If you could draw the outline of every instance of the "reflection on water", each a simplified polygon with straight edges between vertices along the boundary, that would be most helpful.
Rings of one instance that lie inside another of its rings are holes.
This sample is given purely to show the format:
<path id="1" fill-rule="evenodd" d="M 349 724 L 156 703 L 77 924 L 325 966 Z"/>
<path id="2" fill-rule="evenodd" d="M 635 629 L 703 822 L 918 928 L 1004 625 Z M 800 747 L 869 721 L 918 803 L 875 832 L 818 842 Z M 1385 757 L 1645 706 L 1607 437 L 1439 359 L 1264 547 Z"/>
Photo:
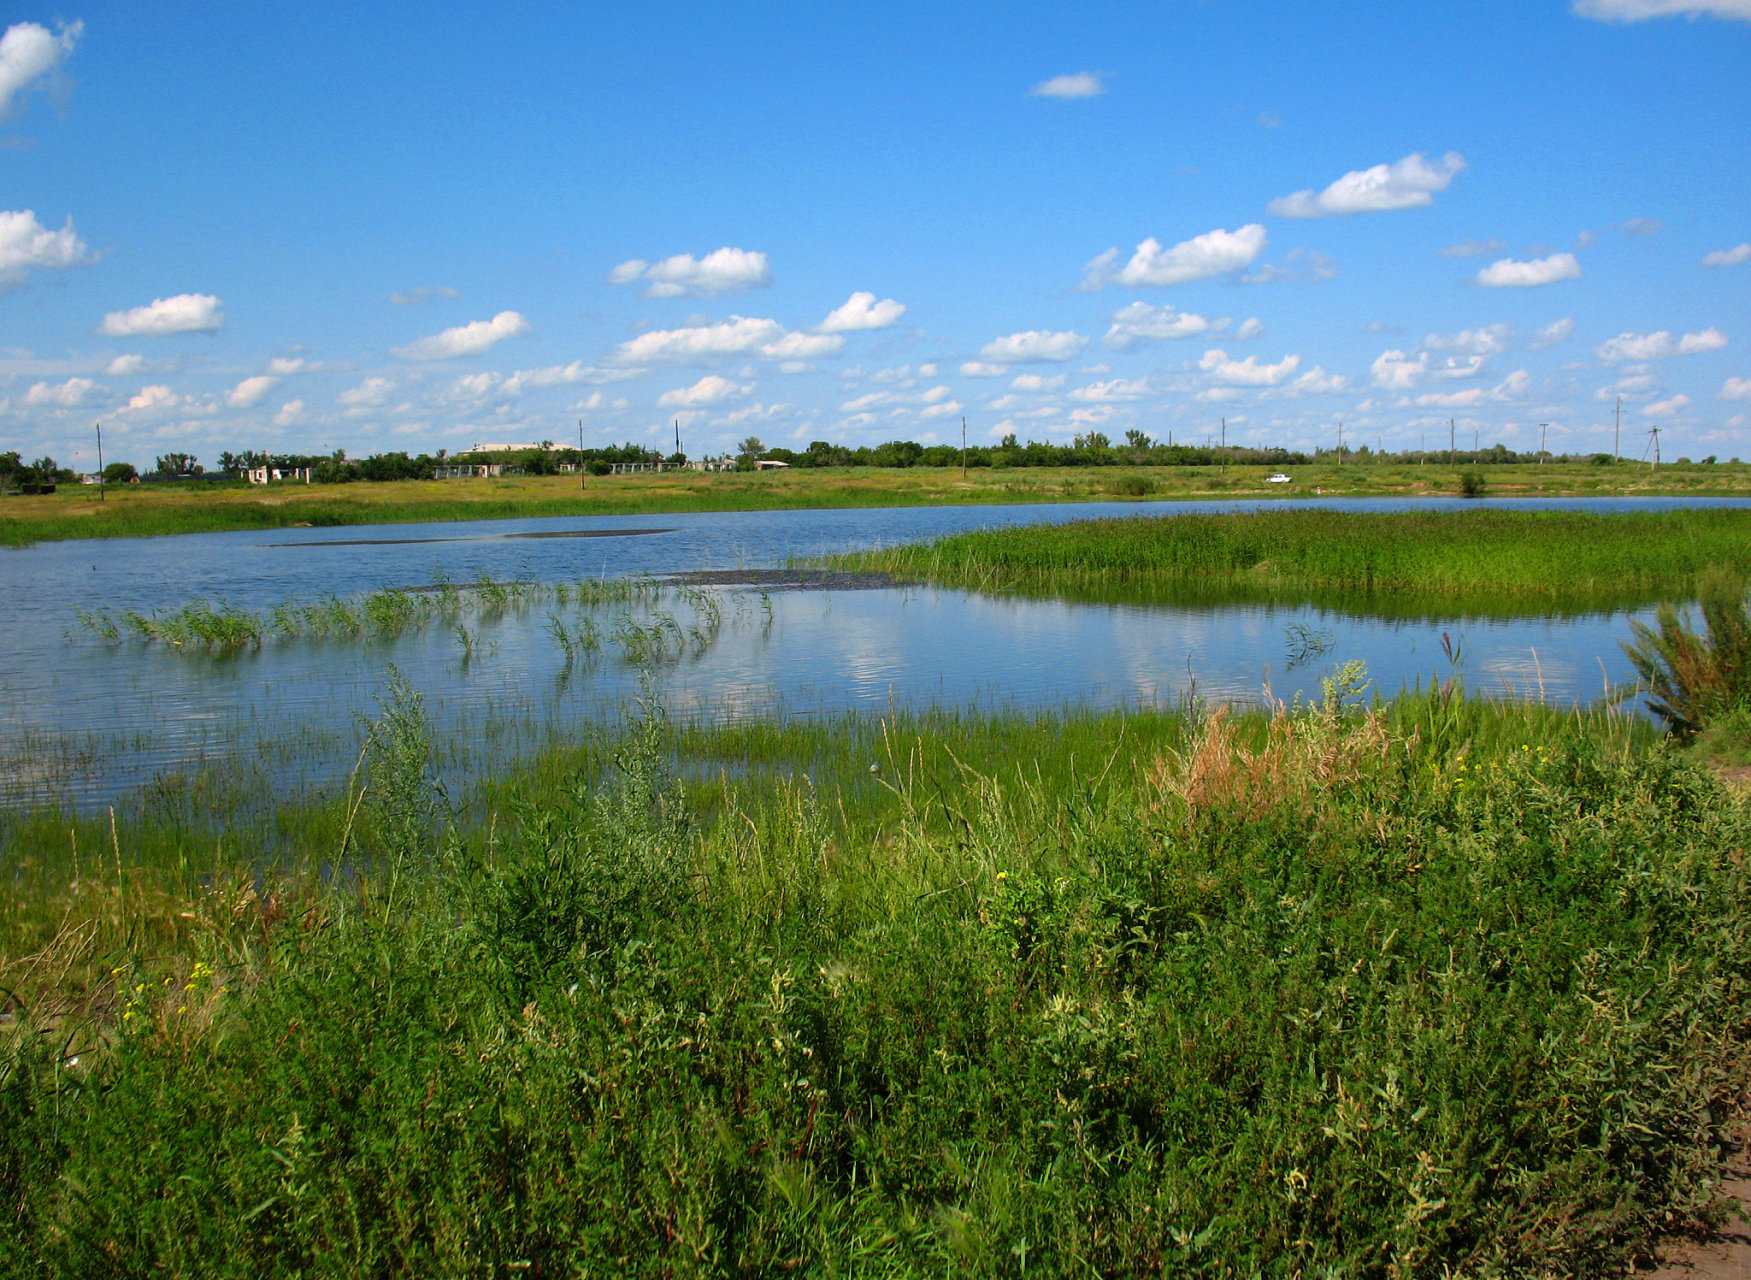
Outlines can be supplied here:
<path id="1" fill-rule="evenodd" d="M 156 644 L 102 642 L 74 626 L 77 609 L 165 611 L 199 598 L 265 612 L 288 599 L 470 579 L 539 581 L 779 565 L 786 559 L 1006 523 L 1162 512 L 1117 503 L 1078 506 L 775 513 L 496 522 L 498 534 L 640 527 L 663 531 L 635 538 L 481 539 L 481 525 L 396 526 L 373 535 L 469 541 L 380 543 L 354 529 L 295 531 L 322 542 L 343 531 L 356 545 L 309 551 L 281 546 L 289 531 L 56 544 L 0 553 L 12 618 L 0 634 L 0 795 L 10 801 L 63 797 L 79 806 L 97 806 L 170 770 L 245 769 L 279 790 L 331 784 L 349 768 L 391 662 L 418 687 L 460 774 L 484 769 L 586 723 L 619 718 L 639 690 L 618 615 L 655 627 L 652 609 L 598 613 L 599 644 L 567 654 L 554 629 L 552 597 L 467 619 L 472 645 L 436 626 L 384 638 L 295 638 L 223 655 Z M 1172 705 L 1189 696 L 1221 701 L 1312 696 L 1335 663 L 1361 658 L 1383 692 L 1449 673 L 1440 649 L 1443 632 L 1462 644 L 1469 688 L 1572 703 L 1631 675 L 1617 645 L 1628 633 L 1627 615 L 1481 621 L 1373 618 L 1306 605 L 1187 606 L 988 597 L 928 588 L 763 591 L 757 587 L 703 586 L 722 612 L 709 643 L 697 643 L 695 617 L 676 603 L 657 666 L 662 697 L 674 716 L 710 719 L 927 706 Z M 564 626 L 575 637 L 583 615 L 573 601 Z M 1322 652 L 1308 659 L 1305 632 L 1319 635 Z"/>

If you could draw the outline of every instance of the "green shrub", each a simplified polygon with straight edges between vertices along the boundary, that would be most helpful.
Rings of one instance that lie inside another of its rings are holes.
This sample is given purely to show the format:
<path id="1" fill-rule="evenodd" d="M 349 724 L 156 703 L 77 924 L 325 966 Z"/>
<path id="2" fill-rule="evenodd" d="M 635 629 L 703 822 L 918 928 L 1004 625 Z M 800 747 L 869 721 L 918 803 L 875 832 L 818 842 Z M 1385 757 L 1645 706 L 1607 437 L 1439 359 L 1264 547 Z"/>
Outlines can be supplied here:
<path id="1" fill-rule="evenodd" d="M 1475 468 L 1467 468 L 1460 473 L 1459 480 L 1459 488 L 1461 496 L 1470 498 L 1482 496 L 1487 488 L 1487 482 L 1481 469 Z"/>

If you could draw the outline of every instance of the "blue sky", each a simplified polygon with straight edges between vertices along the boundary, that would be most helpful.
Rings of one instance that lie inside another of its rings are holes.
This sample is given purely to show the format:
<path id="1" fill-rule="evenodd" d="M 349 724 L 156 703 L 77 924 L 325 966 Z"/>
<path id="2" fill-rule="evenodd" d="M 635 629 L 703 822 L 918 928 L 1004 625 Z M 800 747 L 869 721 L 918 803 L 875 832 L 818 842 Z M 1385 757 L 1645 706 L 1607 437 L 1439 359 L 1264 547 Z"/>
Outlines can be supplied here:
<path id="1" fill-rule="evenodd" d="M 107 455 L 145 463 L 166 450 L 411 451 L 547 439 L 663 442 L 678 418 L 690 454 L 715 453 L 754 433 L 770 444 L 960 438 L 1066 440 L 1086 430 L 1203 440 L 1226 418 L 1229 441 L 1312 445 L 1445 443 L 1448 427 L 1521 448 L 1608 449 L 1620 394 L 1625 452 L 1638 457 L 1657 423 L 1665 456 L 1751 453 L 1751 0 L 1541 0 L 1466 6 L 1263 3 L 685 6 L 657 1 L 636 6 L 375 6 L 93 5 L 10 14 L 0 57 L 0 446 L 89 467 L 92 422 L 103 421 Z"/>

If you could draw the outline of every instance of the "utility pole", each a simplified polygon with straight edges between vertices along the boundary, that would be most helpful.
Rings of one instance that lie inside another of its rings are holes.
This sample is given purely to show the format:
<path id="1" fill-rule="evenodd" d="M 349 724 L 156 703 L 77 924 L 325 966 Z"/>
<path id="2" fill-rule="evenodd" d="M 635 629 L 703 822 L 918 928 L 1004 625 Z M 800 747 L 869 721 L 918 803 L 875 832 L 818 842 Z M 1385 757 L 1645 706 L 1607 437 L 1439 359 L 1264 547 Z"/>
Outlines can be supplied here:
<path id="1" fill-rule="evenodd" d="M 100 420 L 95 426 L 97 442 L 97 449 L 99 466 L 98 471 L 100 479 L 100 502 L 105 501 L 105 487 L 101 429 Z"/>
<path id="2" fill-rule="evenodd" d="M 679 434 L 678 417 L 675 421 L 675 451 L 677 455 L 681 455 L 681 444 Z"/>
<path id="3" fill-rule="evenodd" d="M 586 487 L 585 480 L 587 473 L 583 458 L 584 440 L 583 424 L 580 417 L 578 424 L 579 430 L 579 451 L 578 470 L 580 477 L 580 489 Z"/>
<path id="4" fill-rule="evenodd" d="M 1620 450 L 1619 446 L 1621 425 L 1621 396 L 1618 396 L 1616 401 L 1614 435 L 1614 450 L 1613 457 L 1614 463 L 1620 461 Z"/>
<path id="5" fill-rule="evenodd" d="M 1455 460 L 1455 425 L 1454 420 L 1450 418 L 1450 441 L 1449 462 L 1450 466 L 1454 464 Z"/>
<path id="6" fill-rule="evenodd" d="M 1338 444 L 1338 465 L 1342 466 L 1344 462 L 1343 437 L 1343 424 L 1340 419 L 1337 430 Z"/>
<path id="7" fill-rule="evenodd" d="M 1422 431 L 1419 436 L 1419 465 L 1426 465 L 1426 431 Z"/>
<path id="8" fill-rule="evenodd" d="M 1659 435 L 1662 429 L 1657 425 L 1652 425 L 1649 430 L 1652 453 L 1652 459 L 1650 465 L 1650 470 L 1656 468 L 1660 461 L 1659 446 Z"/>
<path id="9" fill-rule="evenodd" d="M 1541 432 L 1540 465 L 1544 465 L 1546 452 L 1545 443 L 1548 423 L 1541 423 Z"/>
<path id="10" fill-rule="evenodd" d="M 1221 420 L 1221 445 L 1223 453 L 1223 460 L 1220 474 L 1225 476 L 1226 470 L 1226 421 L 1224 416 Z"/>
<path id="11" fill-rule="evenodd" d="M 962 462 L 962 475 L 964 480 L 967 474 L 967 422 L 965 416 L 963 416 L 963 439 Z"/>

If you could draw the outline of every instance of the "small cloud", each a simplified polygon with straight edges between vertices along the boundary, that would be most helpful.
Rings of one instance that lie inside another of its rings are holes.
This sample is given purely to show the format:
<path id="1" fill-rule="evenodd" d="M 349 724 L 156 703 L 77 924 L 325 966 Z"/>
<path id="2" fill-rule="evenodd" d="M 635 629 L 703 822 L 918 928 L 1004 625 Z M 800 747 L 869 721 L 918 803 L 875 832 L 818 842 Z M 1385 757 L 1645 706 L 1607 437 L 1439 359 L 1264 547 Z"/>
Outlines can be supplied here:
<path id="1" fill-rule="evenodd" d="M 189 332 L 213 332 L 223 328 L 226 316 L 219 310 L 220 300 L 213 295 L 184 294 L 155 300 L 149 305 L 108 313 L 96 332 L 106 336 L 158 336 Z"/>
<path id="2" fill-rule="evenodd" d="M 874 293 L 854 292 L 846 303 L 829 314 L 816 330 L 821 333 L 876 329 L 891 326 L 905 313 L 907 307 L 890 298 L 877 302 Z"/>
<path id="3" fill-rule="evenodd" d="M 658 407 L 696 407 L 714 405 L 745 395 L 753 388 L 749 385 L 739 384 L 713 374 L 704 377 L 690 387 L 676 389 L 663 393 L 658 400 Z"/>
<path id="4" fill-rule="evenodd" d="M 1030 95 L 1066 100 L 1085 98 L 1102 95 L 1106 92 L 1107 72 L 1086 72 L 1058 75 L 1034 85 L 1029 91 Z"/>
<path id="5" fill-rule="evenodd" d="M 1481 287 L 1535 287 L 1583 277 L 1580 265 L 1572 253 L 1563 252 L 1544 258 L 1525 261 L 1504 258 L 1479 271 L 1474 282 Z"/>
<path id="6" fill-rule="evenodd" d="M 76 236 L 70 217 L 59 231 L 51 231 L 40 224 L 31 210 L 0 211 L 0 295 L 24 286 L 31 268 L 64 269 L 89 263 L 95 260 L 85 243 Z M 4 57 L 4 48 L 0 45 L 0 62 Z"/>
<path id="7" fill-rule="evenodd" d="M 1595 347 L 1595 356 L 1601 360 L 1614 363 L 1626 361 L 1637 362 L 1680 355 L 1697 354 L 1720 349 L 1728 345 L 1728 338 L 1717 329 L 1711 327 L 1700 332 L 1687 334 L 1675 339 L 1669 331 L 1662 331 L 1646 334 L 1626 332 Z"/>
<path id="8" fill-rule="evenodd" d="M 234 408 L 248 408 L 257 405 L 279 381 L 278 377 L 266 375 L 259 375 L 245 379 L 229 392 L 226 397 L 227 404 Z"/>
<path id="9" fill-rule="evenodd" d="M 1572 9 L 1576 15 L 1604 22 L 1633 23 L 1659 17 L 1680 16 L 1693 17 L 1705 15 L 1728 19 L 1751 20 L 1751 5 L 1744 0 L 1573 0 Z"/>
<path id="10" fill-rule="evenodd" d="M 763 345 L 759 349 L 761 355 L 768 359 L 784 361 L 806 360 L 836 353 L 843 348 L 846 339 L 836 334 L 807 334 L 800 332 L 791 332 Z"/>
<path id="11" fill-rule="evenodd" d="M 142 388 L 127 404 L 127 410 L 141 412 L 172 407 L 179 403 L 179 399 L 168 386 L 158 385 L 151 385 Z"/>
<path id="12" fill-rule="evenodd" d="M 1510 344 L 1509 325 L 1504 322 L 1471 330 L 1464 330 L 1451 334 L 1428 333 L 1421 346 L 1427 350 L 1451 350 L 1478 356 L 1490 356 L 1507 350 Z"/>
<path id="13" fill-rule="evenodd" d="M 12 112 L 15 97 L 38 82 L 53 79 L 67 58 L 72 54 L 83 30 L 82 20 L 69 25 L 61 24 L 53 34 L 37 23 L 24 22 L 10 25 L 0 39 L 0 117 Z"/>
<path id="14" fill-rule="evenodd" d="M 1751 401 L 1751 379 L 1734 377 L 1728 377 L 1725 382 L 1717 398 L 1732 401 Z"/>
<path id="15" fill-rule="evenodd" d="M 1387 350 L 1375 359 L 1371 367 L 1374 385 L 1391 390 L 1407 390 L 1415 387 L 1428 374 L 1428 357 L 1426 352 L 1418 353 L 1414 361 L 1401 350 Z"/>
<path id="16" fill-rule="evenodd" d="M 1628 236 L 1640 238 L 1656 235 L 1665 230 L 1665 224 L 1658 219 L 1643 217 L 1635 217 L 1616 225 L 1615 229 Z"/>
<path id="17" fill-rule="evenodd" d="M 1507 243 L 1499 238 L 1492 237 L 1486 240 L 1471 238 L 1445 247 L 1438 251 L 1441 257 L 1461 257 L 1478 256 L 1505 251 L 1508 247 Z"/>
<path id="18" fill-rule="evenodd" d="M 1268 239 L 1265 227 L 1257 223 L 1244 225 L 1232 232 L 1218 228 L 1165 249 L 1152 236 L 1139 244 L 1125 266 L 1118 268 L 1119 250 L 1114 247 L 1084 265 L 1082 290 L 1097 290 L 1111 284 L 1133 287 L 1173 285 L 1212 277 L 1249 266 L 1263 250 Z"/>
<path id="19" fill-rule="evenodd" d="M 1454 176 L 1466 168 L 1466 162 L 1458 152 L 1450 152 L 1432 164 L 1420 153 L 1413 153 L 1393 164 L 1380 164 L 1366 170 L 1350 171 L 1316 194 L 1311 188 L 1271 201 L 1267 211 L 1279 217 L 1308 218 L 1419 207 L 1433 204 L 1433 193 L 1447 189 Z"/>
<path id="20" fill-rule="evenodd" d="M 109 391 L 90 379 L 74 377 L 58 385 L 41 382 L 32 385 L 22 398 L 26 405 L 38 405 L 62 408 L 73 408 L 109 398 Z"/>
<path id="21" fill-rule="evenodd" d="M 276 426 L 286 426 L 298 421 L 303 415 L 305 411 L 305 402 L 299 399 L 284 403 L 273 419 L 272 424 Z"/>
<path id="22" fill-rule="evenodd" d="M 462 295 L 457 290 L 447 287 L 426 287 L 422 286 L 409 291 L 392 293 L 387 300 L 390 304 L 398 306 L 414 305 L 435 298 L 458 298 Z"/>
<path id="23" fill-rule="evenodd" d="M 476 356 L 484 353 L 503 340 L 530 332 L 531 326 L 524 316 L 514 311 L 503 311 L 489 321 L 485 320 L 447 329 L 438 334 L 422 338 L 404 346 L 391 348 L 389 354 L 398 359 L 410 361 L 433 361 Z"/>
<path id="24" fill-rule="evenodd" d="M 1365 333 L 1373 335 L 1390 335 L 1401 334 L 1405 331 L 1402 326 L 1391 325 L 1378 320 L 1369 322 L 1364 328 Z"/>
<path id="25" fill-rule="evenodd" d="M 993 366 L 1018 362 L 1061 361 L 1075 358 L 1087 346 L 1088 338 L 1072 332 L 1024 331 L 994 340 L 981 349 L 980 358 Z"/>
<path id="26" fill-rule="evenodd" d="M 1063 386 L 1066 381 L 1066 375 L 1062 374 L 1051 376 L 1029 373 L 1023 373 L 1011 381 L 1012 390 L 1037 393 L 1054 390 Z"/>
<path id="27" fill-rule="evenodd" d="M 397 385 L 390 379 L 382 377 L 368 377 L 358 386 L 343 392 L 336 398 L 336 403 L 345 407 L 355 408 L 380 407 L 387 404 Z"/>
<path id="28" fill-rule="evenodd" d="M 1001 377 L 1009 374 L 1008 366 L 1004 364 L 976 361 L 970 361 L 960 364 L 959 371 L 961 375 L 967 377 Z"/>
<path id="29" fill-rule="evenodd" d="M 1235 332 L 1235 337 L 1240 340 L 1251 340 L 1264 336 L 1266 329 L 1262 322 L 1254 316 L 1244 321 Z"/>
<path id="30" fill-rule="evenodd" d="M 1531 349 L 1542 349 L 1563 342 L 1574 334 L 1575 324 L 1572 318 L 1564 318 L 1538 328 L 1530 344 Z"/>
<path id="31" fill-rule="evenodd" d="M 1710 252 L 1701 260 L 1703 265 L 1713 267 L 1722 267 L 1741 264 L 1751 259 L 1751 241 L 1729 249 Z"/>
<path id="32" fill-rule="evenodd" d="M 1115 350 L 1128 351 L 1139 345 L 1154 341 L 1197 336 L 1212 328 L 1210 321 L 1203 316 L 1175 311 L 1171 306 L 1158 307 L 1139 301 L 1124 307 L 1112 315 L 1109 330 L 1103 338 L 1103 344 Z"/>
<path id="33" fill-rule="evenodd" d="M 1641 412 L 1648 417 L 1660 418 L 1671 417 L 1693 402 L 1685 395 L 1680 393 L 1666 400 L 1654 402 L 1643 406 Z"/>
<path id="34" fill-rule="evenodd" d="M 1229 359 L 1226 352 L 1220 349 L 1213 349 L 1206 352 L 1199 362 L 1199 367 L 1218 383 L 1249 386 L 1276 386 L 1299 367 L 1300 357 L 1295 354 L 1287 355 L 1275 365 L 1261 365 L 1256 356 L 1248 356 L 1243 362 Z"/>
<path id="35" fill-rule="evenodd" d="M 644 292 L 646 297 L 712 296 L 743 291 L 749 288 L 770 286 L 772 275 L 765 253 L 725 246 L 698 259 L 685 252 L 654 263 L 636 259 L 621 263 L 610 271 L 608 281 L 614 284 L 625 284 L 641 278 L 649 282 Z"/>
<path id="36" fill-rule="evenodd" d="M 1282 120 L 1276 114 L 1269 111 L 1261 111 L 1257 117 L 1257 123 L 1261 128 L 1274 129 L 1282 126 Z"/>
<path id="37" fill-rule="evenodd" d="M 104 371 L 106 376 L 121 377 L 137 375 L 147 369 L 147 361 L 141 354 L 125 354 L 116 357 L 109 362 Z"/>

